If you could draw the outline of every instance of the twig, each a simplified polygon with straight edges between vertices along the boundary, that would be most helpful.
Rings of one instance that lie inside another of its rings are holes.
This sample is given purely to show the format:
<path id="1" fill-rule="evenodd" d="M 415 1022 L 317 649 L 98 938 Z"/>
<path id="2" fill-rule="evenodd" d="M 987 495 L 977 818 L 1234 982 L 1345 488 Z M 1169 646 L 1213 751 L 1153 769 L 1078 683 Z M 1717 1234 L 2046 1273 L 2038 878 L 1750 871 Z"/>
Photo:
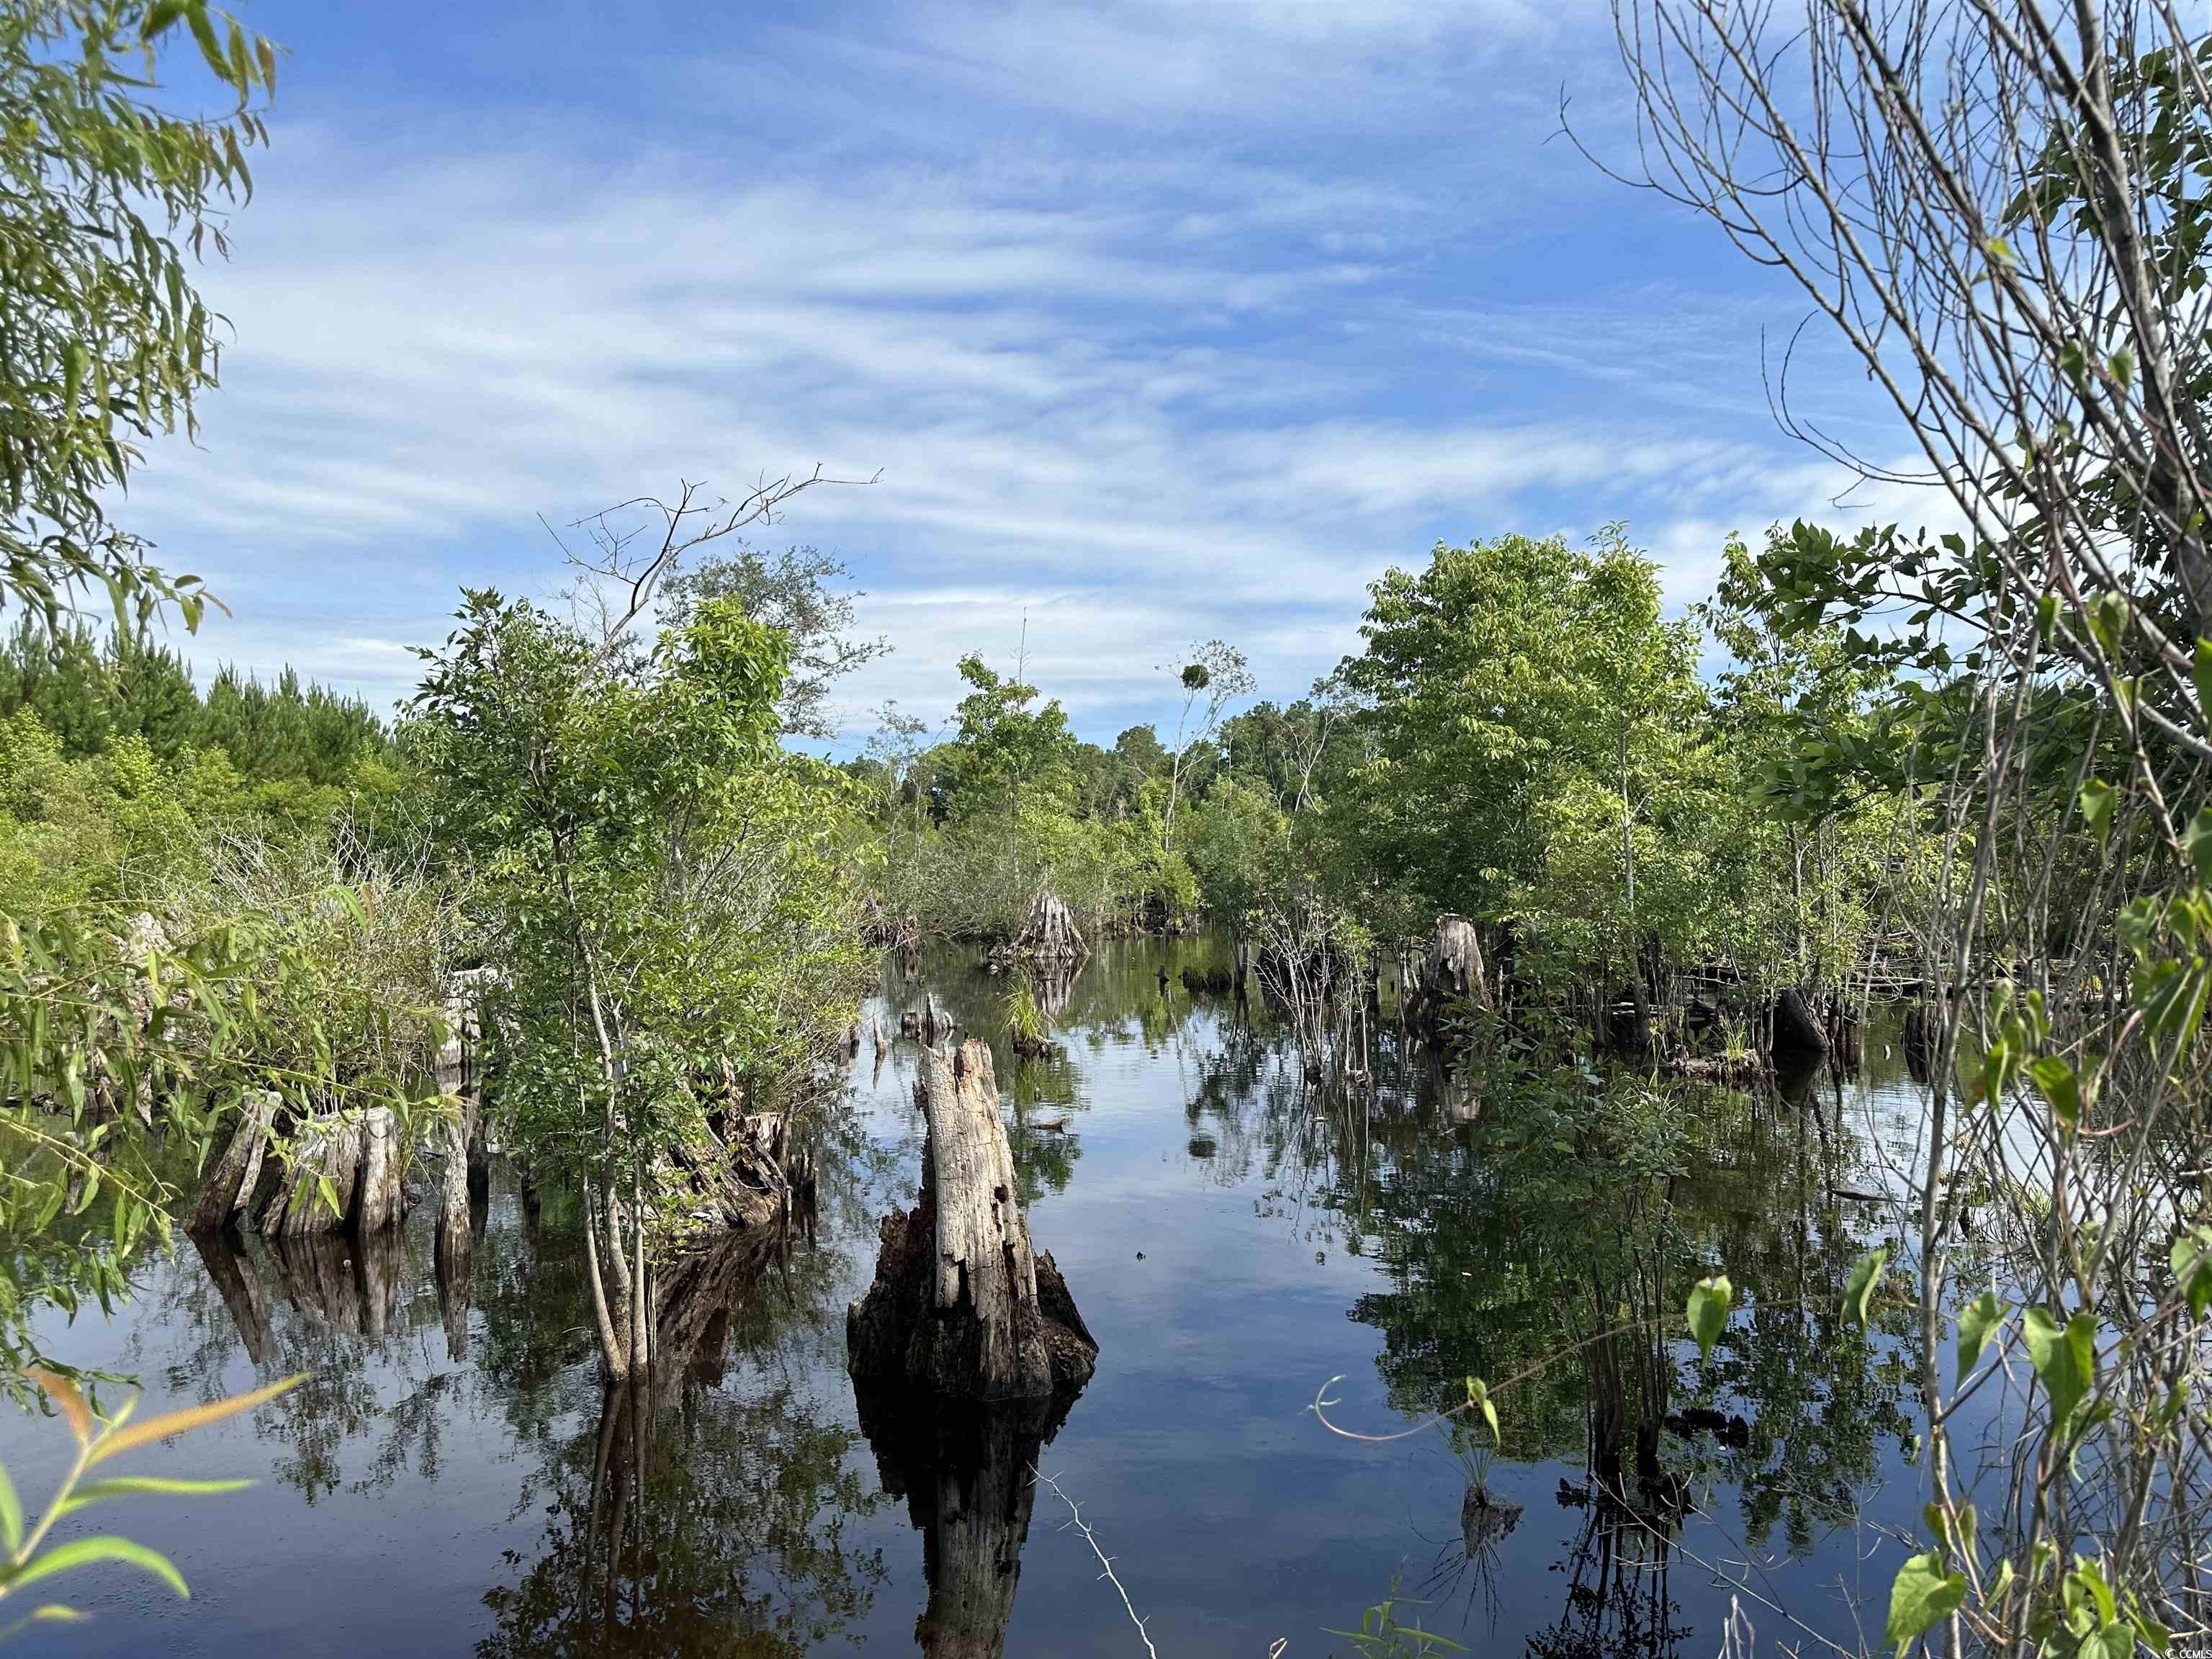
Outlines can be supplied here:
<path id="1" fill-rule="evenodd" d="M 1032 1477 L 1048 1485 L 1070 1510 L 1072 1518 L 1068 1524 L 1079 1531 L 1102 1565 L 1102 1577 L 1114 1585 L 1152 1659 L 1158 1659 L 1157 1650 L 1146 1632 L 1145 1620 L 1137 1614 L 1126 1589 L 1115 1573 L 1109 1559 L 1100 1547 L 1093 1532 L 1081 1518 L 1079 1506 L 1063 1490 L 1054 1477 L 1045 1476 L 1033 1464 Z"/>

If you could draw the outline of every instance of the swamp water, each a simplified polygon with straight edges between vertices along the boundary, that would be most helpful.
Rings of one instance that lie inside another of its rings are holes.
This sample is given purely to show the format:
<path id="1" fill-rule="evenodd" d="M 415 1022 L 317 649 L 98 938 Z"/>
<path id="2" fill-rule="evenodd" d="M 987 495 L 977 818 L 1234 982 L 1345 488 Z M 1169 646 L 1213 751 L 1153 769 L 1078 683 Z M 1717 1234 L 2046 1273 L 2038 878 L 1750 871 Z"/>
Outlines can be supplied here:
<path id="1" fill-rule="evenodd" d="M 1764 1642 L 1794 1638 L 1788 1614 L 1850 1646 L 1875 1644 L 1900 1547 L 1878 1530 L 1916 1520 L 1910 1366 L 1890 1334 L 1860 1335 L 1837 1312 L 1844 1276 L 1894 1211 L 1847 1194 L 1895 1189 L 1885 1171 L 1918 1116 L 1893 1039 L 1872 1035 L 1860 1077 L 1809 1079 L 1798 1100 L 1700 1091 L 1616 1133 L 1524 1101 L 1478 1103 L 1378 1060 L 1371 1106 L 1318 1108 L 1282 1038 L 1238 1023 L 1229 999 L 1187 994 L 1180 971 L 1226 960 L 1222 941 L 1115 941 L 1085 964 L 1054 1023 L 1064 1060 L 1022 1065 L 994 1044 L 1030 1229 L 1058 1262 L 1100 1349 L 1097 1375 L 1041 1449 L 1031 1436 L 945 1430 L 933 1464 L 876 1409 L 864 1421 L 844 1366 L 844 1310 L 871 1278 L 879 1216 L 913 1200 L 923 1130 L 896 1012 L 933 990 L 973 1033 L 996 1033 L 1005 987 L 958 952 L 884 981 L 888 1055 L 865 1039 L 852 1073 L 853 1127 L 823 1151 L 815 1235 L 704 1326 L 690 1360 L 644 1413 L 609 1406 L 598 1382 L 573 1206 L 555 1194 L 533 1217 L 503 1171 L 482 1212 L 467 1310 L 439 1291 L 427 1205 L 386 1250 L 197 1248 L 140 1264 L 128 1304 L 38 1322 L 47 1352 L 140 1379 L 150 1413 L 307 1370 L 313 1380 L 258 1414 L 142 1454 L 129 1472 L 258 1478 L 246 1493 L 113 1504 L 100 1520 L 175 1559 L 194 1599 L 103 1568 L 53 1581 L 94 1621 L 28 1633 L 21 1650 L 73 1654 L 778 1655 L 811 1651 L 986 1653 L 954 1598 L 1012 1595 L 1005 1653 L 1142 1656 L 1146 1647 L 1060 1494 L 1029 1482 L 1029 1458 L 1079 1506 L 1160 1655 L 1350 1655 L 1364 1610 L 1400 1586 L 1401 1615 L 1480 1654 L 1712 1656 L 1736 1602 Z M 66 1465 L 66 1431 L 0 1407 L 0 1457 L 33 1506 Z M 1735 1282 L 1740 1311 L 1706 1366 L 1682 1331 L 1688 1287 L 1719 1265 Z M 1425 1422 L 1484 1376 L 1499 1406 L 1504 1442 Z"/>

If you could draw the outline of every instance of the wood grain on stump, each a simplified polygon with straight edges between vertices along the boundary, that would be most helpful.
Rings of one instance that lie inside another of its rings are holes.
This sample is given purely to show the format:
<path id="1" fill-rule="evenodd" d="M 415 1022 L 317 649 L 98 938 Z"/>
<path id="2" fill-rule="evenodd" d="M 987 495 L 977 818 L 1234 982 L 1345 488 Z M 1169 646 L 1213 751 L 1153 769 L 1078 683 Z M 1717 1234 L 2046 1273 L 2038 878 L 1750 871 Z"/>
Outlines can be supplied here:
<path id="1" fill-rule="evenodd" d="M 927 1054 L 919 1091 L 928 1121 L 921 1195 L 915 1209 L 884 1217 L 875 1282 L 848 1310 L 848 1358 L 856 1378 L 898 1378 L 946 1400 L 1041 1399 L 1083 1386 L 1094 1369 L 1097 1349 L 1050 1255 L 1035 1253 L 1017 1198 L 1013 1162 L 1002 1122 L 988 1047 L 971 1039 L 952 1057 Z"/>

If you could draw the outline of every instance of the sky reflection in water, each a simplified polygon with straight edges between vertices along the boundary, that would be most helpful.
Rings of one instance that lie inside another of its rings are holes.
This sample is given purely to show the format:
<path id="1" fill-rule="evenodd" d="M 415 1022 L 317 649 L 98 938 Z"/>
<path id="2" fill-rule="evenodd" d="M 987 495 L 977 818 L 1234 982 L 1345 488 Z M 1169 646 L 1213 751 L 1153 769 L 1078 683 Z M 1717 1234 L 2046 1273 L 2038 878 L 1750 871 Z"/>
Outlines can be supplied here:
<path id="1" fill-rule="evenodd" d="M 1881 1212 L 1829 1192 L 1879 1187 L 1871 1144 L 1909 1127 L 1913 1095 L 1878 1033 L 1862 1079 L 1814 1085 L 1826 1121 L 1774 1099 L 1704 1096 L 1680 1114 L 1688 1172 L 1671 1189 L 1594 1172 L 1552 1124 L 1507 1101 L 1481 1106 L 1385 1088 L 1370 1118 L 1316 1112 L 1278 1044 L 1237 1026 L 1224 999 L 1191 998 L 1178 975 L 1222 948 L 1200 939 L 1115 943 L 1087 963 L 1060 1019 L 1065 1062 L 1019 1067 L 999 1053 L 1032 1233 L 1055 1256 L 1101 1348 L 1097 1375 L 1060 1424 L 902 1425 L 872 1401 L 866 1431 L 843 1364 L 844 1309 L 871 1273 L 877 1217 L 911 1194 L 921 1140 L 910 1042 L 855 1063 L 858 1131 L 828 1157 L 817 1241 L 699 1331 L 698 1353 L 638 1413 L 596 1382 L 571 1210 L 554 1194 L 533 1221 L 507 1175 L 495 1183 L 465 1313 L 436 1277 L 426 1208 L 389 1249 L 196 1249 L 144 1265 L 130 1307 L 40 1328 L 51 1352 L 142 1376 L 152 1409 L 310 1369 L 315 1380 L 258 1417 L 159 1450 L 144 1472 L 260 1476 L 239 1498 L 115 1510 L 106 1522 L 173 1555 L 196 1590 L 190 1604 L 113 1577 L 70 1586 L 97 1621 L 39 1639 L 53 1653 L 768 1654 L 913 1650 L 919 1633 L 951 1652 L 961 1632 L 928 1624 L 925 1553 L 1018 1559 L 1006 1652 L 1129 1656 L 1143 1646 L 1059 1498 L 1025 1481 L 1031 1455 L 1080 1504 L 1162 1654 L 1325 1655 L 1398 1578 L 1426 1625 L 1482 1653 L 1713 1653 L 1732 1598 L 1701 1562 L 1725 1562 L 1763 1598 L 1850 1642 L 1854 1599 L 1880 1604 L 1900 1552 L 1854 1517 L 1910 1523 L 1910 1375 L 1892 1340 L 1841 1329 L 1835 1297 Z M 1498 1389 L 1505 1448 L 1434 1427 L 1382 1444 L 1331 1436 L 1309 1408 L 1328 1377 L 1334 1421 L 1385 1433 L 1453 1399 L 1473 1372 Z M 1708 1369 L 1676 1334 L 1688 1285 L 1720 1261 L 1737 1284 L 1741 1311 Z M 905 1003 L 927 982 L 976 1030 L 994 1030 L 1000 985 L 947 953 L 889 989 Z M 64 1464 L 63 1431 L 10 1413 L 0 1419 L 0 1455 L 33 1503 Z M 1657 1308 L 1666 1339 L 1589 1337 Z M 1593 1425 L 1611 1478 L 1626 1505 L 1590 1493 Z M 1763 1639 L 1788 1634 L 1780 1613 L 1742 1598 Z"/>

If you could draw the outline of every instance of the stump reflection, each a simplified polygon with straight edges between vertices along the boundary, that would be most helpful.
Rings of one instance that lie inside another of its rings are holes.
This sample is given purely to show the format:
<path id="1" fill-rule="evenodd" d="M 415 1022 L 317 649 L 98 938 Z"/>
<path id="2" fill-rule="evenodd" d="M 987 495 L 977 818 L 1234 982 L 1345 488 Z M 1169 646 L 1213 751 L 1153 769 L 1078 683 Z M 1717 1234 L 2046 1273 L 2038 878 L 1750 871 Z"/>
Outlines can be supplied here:
<path id="1" fill-rule="evenodd" d="M 896 1384 L 857 1382 L 855 1391 L 860 1422 L 877 1460 L 879 1484 L 886 1496 L 906 1502 L 911 1524 L 921 1534 L 928 1601 L 915 1626 L 916 1644 L 932 1659 L 998 1659 L 1004 1652 L 1035 1501 L 1038 1457 L 1065 1421 L 1075 1396 L 988 1403 L 936 1400 Z"/>

